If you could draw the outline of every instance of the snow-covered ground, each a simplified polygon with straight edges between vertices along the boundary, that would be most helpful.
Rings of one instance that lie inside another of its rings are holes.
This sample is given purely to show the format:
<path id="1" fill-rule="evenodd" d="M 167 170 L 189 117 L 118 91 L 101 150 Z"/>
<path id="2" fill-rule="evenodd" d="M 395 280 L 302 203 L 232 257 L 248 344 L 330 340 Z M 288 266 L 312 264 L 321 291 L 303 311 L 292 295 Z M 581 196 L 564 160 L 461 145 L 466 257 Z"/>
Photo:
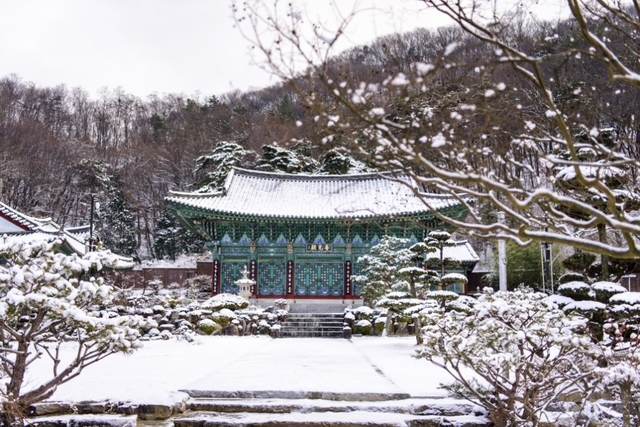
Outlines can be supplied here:
<path id="1" fill-rule="evenodd" d="M 81 375 L 58 389 L 51 400 L 72 401 L 113 399 L 143 403 L 173 402 L 185 396 L 178 390 L 247 391 L 270 390 L 395 393 L 408 393 L 414 396 L 440 397 L 446 394 L 437 388 L 441 382 L 451 382 L 446 373 L 428 362 L 413 357 L 416 347 L 414 337 L 355 337 L 351 341 L 342 339 L 273 339 L 269 337 L 206 337 L 198 337 L 198 344 L 180 340 L 145 342 L 142 348 L 130 356 L 114 355 L 86 369 Z M 34 386 L 49 376 L 50 368 L 45 362 L 38 362 L 29 372 Z"/>

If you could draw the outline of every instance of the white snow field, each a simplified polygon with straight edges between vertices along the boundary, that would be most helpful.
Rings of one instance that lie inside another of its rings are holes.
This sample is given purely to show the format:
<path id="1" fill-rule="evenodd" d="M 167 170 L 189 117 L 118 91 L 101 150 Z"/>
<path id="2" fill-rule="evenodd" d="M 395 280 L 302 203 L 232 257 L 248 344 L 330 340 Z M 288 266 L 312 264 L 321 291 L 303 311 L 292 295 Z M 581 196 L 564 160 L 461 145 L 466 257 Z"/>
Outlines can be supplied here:
<path id="1" fill-rule="evenodd" d="M 179 401 L 186 396 L 180 390 L 238 391 L 302 391 L 352 393 L 406 393 L 414 397 L 444 397 L 445 392 L 437 388 L 441 382 L 452 382 L 445 372 L 426 361 L 412 357 L 417 348 L 414 337 L 355 337 L 351 340 L 318 338 L 288 338 L 274 339 L 265 336 L 249 337 L 214 337 L 202 336 L 194 344 L 184 340 L 148 341 L 132 355 L 113 355 L 89 367 L 78 377 L 63 385 L 56 391 L 51 400 L 77 401 L 114 399 L 139 403 L 167 403 Z M 34 387 L 50 375 L 51 366 L 43 360 L 36 363 L 28 374 L 32 380 L 30 384 Z"/>

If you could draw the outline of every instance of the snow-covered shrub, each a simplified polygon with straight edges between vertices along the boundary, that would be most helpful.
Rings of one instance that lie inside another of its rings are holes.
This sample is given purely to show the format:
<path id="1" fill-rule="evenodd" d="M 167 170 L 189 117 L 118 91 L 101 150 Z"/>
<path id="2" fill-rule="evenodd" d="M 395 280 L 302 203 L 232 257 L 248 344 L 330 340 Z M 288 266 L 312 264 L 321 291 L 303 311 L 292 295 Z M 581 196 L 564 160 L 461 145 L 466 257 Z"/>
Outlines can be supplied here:
<path id="1" fill-rule="evenodd" d="M 459 297 L 459 294 L 451 291 L 441 290 L 437 290 L 435 291 L 430 291 L 425 294 L 425 298 L 437 301 L 440 306 L 444 308 L 448 302 L 455 300 Z"/>
<path id="2" fill-rule="evenodd" d="M 274 301 L 274 305 L 277 309 L 282 310 L 288 310 L 289 304 L 289 303 L 286 299 L 282 299 L 282 298 Z"/>
<path id="3" fill-rule="evenodd" d="M 464 285 L 468 284 L 468 280 L 465 275 L 458 273 L 448 273 L 443 276 L 440 280 L 440 284 L 444 289 L 448 289 L 448 287 L 454 284 L 461 284 L 464 290 Z"/>
<path id="4" fill-rule="evenodd" d="M 225 327 L 231 323 L 231 321 L 237 318 L 237 315 L 232 311 L 228 309 L 223 309 L 219 311 L 211 314 L 211 319 L 218 324 L 223 327 Z"/>
<path id="5" fill-rule="evenodd" d="M 611 282 L 607 281 L 601 281 L 591 284 L 592 289 L 595 293 L 595 300 L 604 304 L 607 304 L 612 296 L 618 294 L 628 292 L 625 288 L 618 283 Z"/>
<path id="6" fill-rule="evenodd" d="M 570 272 L 563 274 L 558 278 L 557 283 L 559 284 L 563 284 L 571 282 L 583 282 L 586 280 L 586 276 L 583 274 L 573 272 Z"/>
<path id="7" fill-rule="evenodd" d="M 209 335 L 211 335 L 221 329 L 223 327 L 218 323 L 216 322 L 211 319 L 204 319 L 199 321 L 197 326 L 198 330 L 204 334 Z"/>
<path id="8" fill-rule="evenodd" d="M 348 325 L 349 327 L 353 327 L 354 322 L 355 324 L 356 317 L 355 319 L 355 314 L 351 311 L 346 311 L 343 318 L 344 323 Z"/>
<path id="9" fill-rule="evenodd" d="M 358 307 L 354 310 L 352 312 L 355 318 L 355 320 L 359 320 L 364 319 L 369 320 L 373 317 L 374 311 L 373 309 L 367 306 L 363 305 L 363 306 Z"/>
<path id="10" fill-rule="evenodd" d="M 593 294 L 592 288 L 587 283 L 579 281 L 572 281 L 558 286 L 557 291 L 560 295 L 568 297 L 576 301 L 586 300 L 590 300 L 592 298 Z"/>
<path id="11" fill-rule="evenodd" d="M 528 424 L 533 426 L 537 425 L 544 409 L 560 395 L 575 392 L 582 399 L 588 399 L 590 382 L 596 366 L 593 356 L 595 347 L 589 336 L 584 334 L 588 322 L 583 317 L 566 313 L 548 299 L 546 294 L 523 290 L 493 293 L 488 288 L 478 299 L 470 313 L 456 310 L 438 310 L 425 315 L 428 320 L 423 328 L 424 347 L 418 355 L 447 371 L 456 382 L 445 387 L 455 395 L 472 401 L 486 408 L 495 426 Z"/>
<path id="12" fill-rule="evenodd" d="M 358 334 L 367 335 L 371 335 L 372 331 L 372 324 L 370 321 L 363 319 L 364 320 L 359 320 L 355 325 L 353 329 L 353 333 Z"/>
<path id="13" fill-rule="evenodd" d="M 148 324 L 138 316 L 120 315 L 112 310 L 105 310 L 113 304 L 113 289 L 103 283 L 103 279 L 91 277 L 92 273 L 99 272 L 104 266 L 115 267 L 122 261 L 108 251 L 91 252 L 82 258 L 74 254 L 70 256 L 56 251 L 62 242 L 14 240 L 0 237 L 0 334 L 2 341 L 0 345 L 0 376 L 8 380 L 0 391 L 3 411 L 0 417 L 5 424 L 13 422 L 23 416 L 28 406 L 49 397 L 55 388 L 76 376 L 87 366 L 96 362 L 113 353 L 130 353 L 138 347 L 139 329 Z M 30 383 L 27 391 L 23 389 L 29 366 L 38 357 L 50 358 L 56 365 L 56 369 L 48 379 L 41 384 Z M 56 354 L 63 342 L 73 342 L 78 348 L 73 358 L 65 361 L 58 360 Z"/>
<path id="14" fill-rule="evenodd" d="M 263 319 L 258 322 L 258 333 L 264 335 L 269 334 L 271 330 L 271 326 L 267 320 Z"/>
<path id="15" fill-rule="evenodd" d="M 382 316 L 377 318 L 376 318 L 374 322 L 374 329 L 375 335 L 382 335 L 383 331 L 384 331 L 387 318 Z"/>
<path id="16" fill-rule="evenodd" d="M 223 309 L 235 310 L 244 309 L 249 306 L 249 301 L 242 297 L 237 295 L 232 294 L 222 293 L 215 296 L 207 300 L 201 304 L 202 308 L 211 310 L 215 311 Z"/>

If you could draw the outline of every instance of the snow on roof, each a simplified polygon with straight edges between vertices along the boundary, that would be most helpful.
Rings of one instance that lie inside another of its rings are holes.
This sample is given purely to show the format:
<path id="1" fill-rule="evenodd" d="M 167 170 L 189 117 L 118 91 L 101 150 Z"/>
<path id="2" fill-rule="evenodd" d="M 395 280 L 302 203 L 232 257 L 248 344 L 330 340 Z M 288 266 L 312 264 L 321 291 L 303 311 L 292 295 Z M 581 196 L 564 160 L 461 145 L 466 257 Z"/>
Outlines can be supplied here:
<path id="1" fill-rule="evenodd" d="M 462 263 L 476 263 L 479 261 L 479 257 L 469 242 L 465 240 L 466 241 L 459 241 L 455 242 L 455 246 L 447 247 L 443 247 L 443 254 L 445 258 L 455 259 Z M 440 254 L 437 250 L 436 252 L 431 252 L 427 254 L 427 259 L 432 259 L 430 258 L 439 259 L 440 258 Z"/>
<path id="2" fill-rule="evenodd" d="M 27 231 L 33 231 L 36 229 L 44 227 L 52 223 L 54 224 L 51 218 L 37 218 L 26 215 L 16 210 L 1 202 L 0 203 L 0 216 L 4 217 Z"/>
<path id="3" fill-rule="evenodd" d="M 18 211 L 1 202 L 0 203 L 0 216 L 19 226 L 23 230 L 7 233 L 13 239 L 32 241 L 42 239 L 49 241 L 56 239 L 60 239 L 73 251 L 81 255 L 85 255 L 86 249 L 85 241 L 88 236 L 89 226 L 83 226 L 63 229 L 50 218 L 37 218 L 29 216 Z"/>
<path id="4" fill-rule="evenodd" d="M 414 191 L 417 187 L 411 178 L 403 174 L 390 172 L 344 175 L 308 175 L 262 172 L 234 168 L 227 178 L 223 192 L 205 194 L 172 192 L 167 202 L 224 214 L 290 218 L 331 218 L 338 217 L 361 218 L 379 216 L 421 214 L 430 212 L 429 207 L 439 210 L 459 205 L 459 202 L 450 196 L 421 193 L 419 197 Z"/>

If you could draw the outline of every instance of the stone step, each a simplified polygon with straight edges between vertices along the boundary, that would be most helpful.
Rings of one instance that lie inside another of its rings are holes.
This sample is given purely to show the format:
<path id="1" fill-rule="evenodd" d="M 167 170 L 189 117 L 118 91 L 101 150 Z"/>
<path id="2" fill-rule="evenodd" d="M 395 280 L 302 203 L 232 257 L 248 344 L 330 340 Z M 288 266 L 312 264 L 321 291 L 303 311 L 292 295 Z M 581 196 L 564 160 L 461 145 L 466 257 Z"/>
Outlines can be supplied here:
<path id="1" fill-rule="evenodd" d="M 282 322 L 281 337 L 299 337 L 301 338 L 308 337 L 342 338 L 343 334 L 342 330 L 344 326 L 342 313 L 297 313 L 290 314 L 286 321 Z"/>
<path id="2" fill-rule="evenodd" d="M 330 339 L 339 338 L 343 338 L 344 336 L 342 332 L 317 332 L 307 331 L 309 332 L 303 331 L 293 331 L 291 332 L 281 332 L 280 338 L 332 338 Z"/>
<path id="3" fill-rule="evenodd" d="M 319 392 L 264 390 L 266 391 L 206 391 L 183 390 L 192 397 L 188 405 L 189 413 L 172 419 L 175 427 L 231 427 L 248 426 L 281 427 L 356 427 L 360 426 L 383 427 L 434 427 L 455 425 L 462 427 L 487 427 L 490 423 L 484 410 L 478 406 L 462 400 L 433 398 L 411 398 L 407 393 L 365 393 Z"/>
<path id="4" fill-rule="evenodd" d="M 313 315 L 305 316 L 289 315 L 288 314 L 287 319 L 306 320 L 313 320 L 317 319 L 326 320 L 332 320 L 341 321 L 345 318 L 342 316 L 311 316 Z"/>
<path id="5" fill-rule="evenodd" d="M 27 425 L 37 427 L 136 427 L 137 423 L 137 416 L 101 415 L 85 415 L 71 414 L 67 415 L 33 418 L 25 420 Z"/>
<path id="6" fill-rule="evenodd" d="M 191 401 L 188 406 L 188 410 L 202 412 L 237 413 L 269 413 L 274 414 L 295 413 L 352 412 L 363 411 L 367 412 L 421 415 L 462 416 L 476 413 L 480 413 L 480 409 L 471 403 L 451 400 L 452 399 L 413 399 L 369 401 L 359 400 L 295 399 L 270 398 L 238 399 L 216 399 L 198 398 Z"/>
<path id="7" fill-rule="evenodd" d="M 231 401 L 235 399 L 273 399 L 300 400 L 354 402 L 382 402 L 397 401 L 401 400 L 406 401 L 412 397 L 407 393 L 389 393 L 367 392 L 342 392 L 320 391 L 282 390 L 238 390 L 234 391 L 224 390 L 205 390 L 183 389 L 178 391 L 188 394 L 191 399 L 189 403 L 202 399 L 209 399 L 218 400 L 222 399 Z M 445 399 L 430 399 L 436 402 L 445 402 Z"/>
<path id="8" fill-rule="evenodd" d="M 242 413 L 224 414 L 212 412 L 196 412 L 173 419 L 174 427 L 243 427 L 247 426 L 282 427 L 428 427 L 450 426 L 469 427 L 487 427 L 491 424 L 487 418 L 468 416 L 456 416 L 448 417 L 428 415 L 420 416 L 405 414 L 354 411 L 349 413 L 322 412 L 273 414 L 255 413 Z"/>
<path id="9" fill-rule="evenodd" d="M 320 324 L 294 323 L 292 324 L 284 324 L 282 328 L 291 329 L 324 330 L 342 330 L 344 326 L 343 324 Z"/>

